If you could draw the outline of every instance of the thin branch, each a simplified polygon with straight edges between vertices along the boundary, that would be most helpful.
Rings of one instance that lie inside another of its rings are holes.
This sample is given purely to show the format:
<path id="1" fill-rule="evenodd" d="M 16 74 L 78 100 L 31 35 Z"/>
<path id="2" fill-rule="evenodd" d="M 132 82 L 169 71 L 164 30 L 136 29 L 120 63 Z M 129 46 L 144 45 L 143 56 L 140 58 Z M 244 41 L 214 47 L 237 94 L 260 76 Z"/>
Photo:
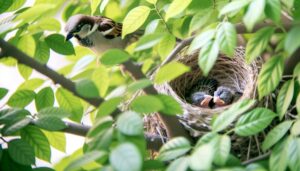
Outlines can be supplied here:
<path id="1" fill-rule="evenodd" d="M 267 152 L 269 153 L 266 153 L 257 157 L 247 160 L 243 162 L 242 161 L 242 165 L 247 165 L 258 161 L 263 160 L 269 157 L 271 153 L 272 152 Z"/>
<path id="2" fill-rule="evenodd" d="M 75 88 L 75 83 L 70 80 L 66 78 L 62 75 L 53 70 L 46 65 L 44 65 L 40 63 L 33 58 L 30 57 L 24 53 L 14 46 L 8 43 L 2 39 L 0 39 L 0 41 L 1 53 L 6 55 L 0 56 L 0 58 L 2 58 L 8 56 L 10 56 L 17 60 L 18 62 L 26 65 L 32 68 L 46 76 L 51 79 L 55 83 L 59 84 L 64 88 L 68 90 L 74 94 L 76 96 L 84 100 L 90 104 L 96 107 L 98 107 L 104 100 L 101 98 L 88 98 L 78 94 Z M 115 117 L 121 112 L 118 108 L 112 114 L 113 117 Z"/>

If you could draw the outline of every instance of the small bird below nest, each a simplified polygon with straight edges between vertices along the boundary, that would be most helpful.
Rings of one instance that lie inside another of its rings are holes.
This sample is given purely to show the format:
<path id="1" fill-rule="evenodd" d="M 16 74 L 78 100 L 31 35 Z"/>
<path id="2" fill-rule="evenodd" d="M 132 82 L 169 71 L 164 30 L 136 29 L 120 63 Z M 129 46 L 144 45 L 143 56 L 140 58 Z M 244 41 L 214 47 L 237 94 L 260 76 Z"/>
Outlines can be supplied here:
<path id="1" fill-rule="evenodd" d="M 242 92 L 237 92 L 228 87 L 220 85 L 219 84 L 217 80 L 213 78 L 202 77 L 193 85 L 190 91 L 187 91 L 186 97 L 191 104 L 204 108 L 213 108 L 222 107 L 228 105 L 229 105 L 237 100 L 242 96 Z"/>

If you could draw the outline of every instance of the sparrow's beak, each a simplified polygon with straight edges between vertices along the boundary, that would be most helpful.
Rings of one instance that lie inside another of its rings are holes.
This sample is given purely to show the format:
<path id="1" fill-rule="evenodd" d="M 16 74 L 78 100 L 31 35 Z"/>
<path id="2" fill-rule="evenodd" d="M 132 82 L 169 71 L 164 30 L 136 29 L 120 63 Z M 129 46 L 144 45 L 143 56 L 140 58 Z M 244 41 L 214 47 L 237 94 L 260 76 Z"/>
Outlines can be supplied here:
<path id="1" fill-rule="evenodd" d="M 213 102 L 219 106 L 221 106 L 225 105 L 225 103 L 222 99 L 221 100 L 219 96 L 214 96 L 214 98 Z"/>
<path id="2" fill-rule="evenodd" d="M 204 99 L 200 104 L 201 107 L 208 107 L 210 102 L 211 101 L 213 97 L 209 95 L 204 95 Z"/>
<path id="3" fill-rule="evenodd" d="M 74 38 L 74 34 L 72 33 L 68 33 L 66 37 L 66 41 L 69 41 L 73 36 Z"/>

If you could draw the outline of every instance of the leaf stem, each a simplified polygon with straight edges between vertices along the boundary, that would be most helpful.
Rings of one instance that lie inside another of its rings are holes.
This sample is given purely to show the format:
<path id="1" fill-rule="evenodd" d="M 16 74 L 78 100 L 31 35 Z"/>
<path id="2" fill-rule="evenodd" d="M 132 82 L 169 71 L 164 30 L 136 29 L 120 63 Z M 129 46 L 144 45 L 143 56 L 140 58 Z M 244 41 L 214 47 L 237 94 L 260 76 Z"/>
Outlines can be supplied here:
<path id="1" fill-rule="evenodd" d="M 162 16 L 159 11 L 159 9 L 158 9 L 156 4 L 154 4 L 154 8 L 156 12 L 164 24 L 168 32 L 171 34 L 170 28 L 168 26 L 166 22 Z"/>

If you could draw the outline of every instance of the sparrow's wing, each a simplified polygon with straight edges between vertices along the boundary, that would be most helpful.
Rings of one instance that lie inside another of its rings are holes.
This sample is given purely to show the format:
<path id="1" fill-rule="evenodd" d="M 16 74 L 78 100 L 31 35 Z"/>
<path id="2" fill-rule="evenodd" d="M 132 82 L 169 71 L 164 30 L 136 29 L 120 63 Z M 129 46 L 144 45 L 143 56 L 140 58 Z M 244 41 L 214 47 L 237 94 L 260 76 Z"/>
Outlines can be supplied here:
<path id="1" fill-rule="evenodd" d="M 111 19 L 106 17 L 101 16 L 97 16 L 96 19 L 96 23 L 99 25 L 98 30 L 103 34 L 105 38 L 109 39 L 113 39 L 113 38 L 121 36 L 122 28 L 122 24 L 120 23 L 115 22 Z"/>

